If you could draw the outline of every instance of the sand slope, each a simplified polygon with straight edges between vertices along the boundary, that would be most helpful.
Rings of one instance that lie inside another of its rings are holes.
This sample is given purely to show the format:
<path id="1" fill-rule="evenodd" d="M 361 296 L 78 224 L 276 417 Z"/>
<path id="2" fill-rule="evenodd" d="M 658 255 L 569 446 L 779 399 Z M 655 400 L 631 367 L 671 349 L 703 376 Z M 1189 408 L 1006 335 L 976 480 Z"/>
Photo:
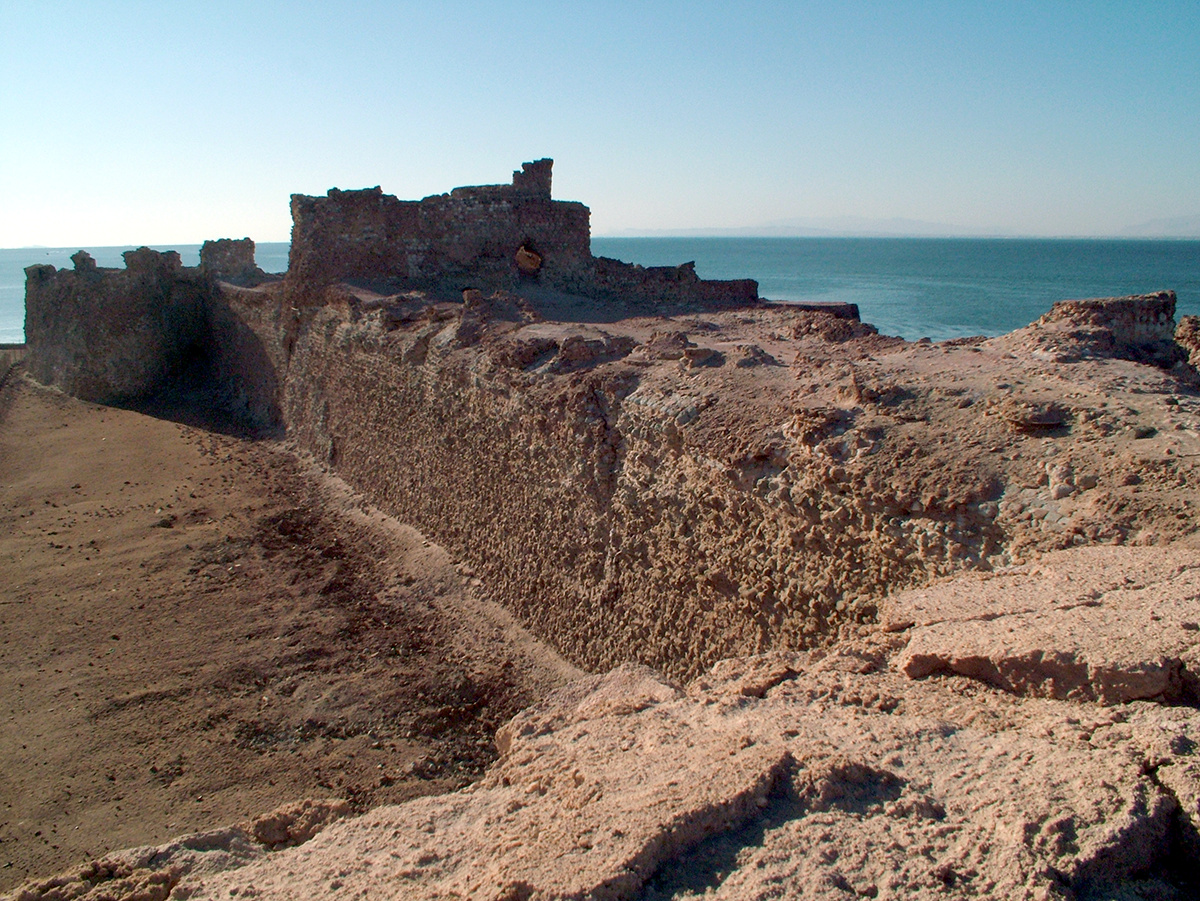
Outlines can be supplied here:
<path id="1" fill-rule="evenodd" d="M 502 610 L 479 602 L 445 553 L 412 530 L 354 506 L 354 497 L 280 446 L 78 401 L 10 377 L 0 406 L 0 891 L 109 851 L 242 820 L 303 797 L 347 797 L 357 809 L 461 785 L 494 757 L 491 732 L 509 716 L 578 671 L 532 641 Z"/>

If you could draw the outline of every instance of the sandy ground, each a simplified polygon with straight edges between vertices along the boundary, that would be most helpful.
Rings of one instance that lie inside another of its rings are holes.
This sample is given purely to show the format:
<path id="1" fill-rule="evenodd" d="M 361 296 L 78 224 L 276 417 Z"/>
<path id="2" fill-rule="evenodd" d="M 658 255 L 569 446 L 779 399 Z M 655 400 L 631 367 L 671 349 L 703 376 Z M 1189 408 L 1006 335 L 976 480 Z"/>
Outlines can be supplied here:
<path id="1" fill-rule="evenodd" d="M 0 390 L 0 892 L 104 853 L 249 818 L 305 797 L 347 797 L 358 810 L 462 785 L 494 758 L 493 730 L 519 709 L 580 672 L 534 641 L 503 611 L 474 597 L 470 575 L 422 535 L 363 506 L 349 491 L 274 442 L 82 402 L 36 387 L 14 371 Z"/>

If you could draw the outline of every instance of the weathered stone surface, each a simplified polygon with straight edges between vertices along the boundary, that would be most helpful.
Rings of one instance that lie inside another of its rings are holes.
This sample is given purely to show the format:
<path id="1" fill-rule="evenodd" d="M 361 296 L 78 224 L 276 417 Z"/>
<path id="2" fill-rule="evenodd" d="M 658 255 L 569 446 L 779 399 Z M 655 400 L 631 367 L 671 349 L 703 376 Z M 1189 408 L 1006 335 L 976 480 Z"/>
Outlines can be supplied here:
<path id="1" fill-rule="evenodd" d="M 1008 336 L 1006 342 L 1039 359 L 1062 363 L 1076 362 L 1082 359 L 1112 357 L 1168 367 L 1188 358 L 1174 340 L 1176 295 L 1174 291 L 1163 291 L 1152 294 L 1122 297 L 1059 301 L 1035 323 Z"/>
<path id="2" fill-rule="evenodd" d="M 479 294 L 461 307 L 410 294 L 326 306 L 305 316 L 292 349 L 281 406 L 297 440 L 324 458 L 384 507 L 416 521 L 470 559 L 492 591 L 563 652 L 597 670 L 634 658 L 678 677 L 694 676 L 720 659 L 777 647 L 805 647 L 873 616 L 882 595 L 966 568 L 1006 565 L 1020 548 L 1060 547 L 1096 540 L 1143 540 L 1131 515 L 1160 529 L 1188 530 L 1192 458 L 1164 456 L 1170 446 L 1191 452 L 1193 432 L 1179 430 L 1195 406 L 1178 376 L 1124 361 L 1083 364 L 1069 372 L 1015 360 L 984 342 L 921 346 L 864 333 L 824 338 L 817 319 L 852 328 L 860 323 L 783 306 L 659 319 L 569 322 L 568 300 Z M 1001 378 L 1023 381 L 1019 404 L 1051 411 L 1070 392 L 1070 428 L 1014 429 L 1005 393 L 993 387 Z M 749 344 L 783 366 L 689 366 L 688 351 L 736 360 Z M 1132 464 L 1130 421 L 1155 425 L 1158 462 Z M 1138 391 L 1139 419 L 1124 415 L 1106 381 L 1119 375 Z M 1159 487 L 1126 484 L 1132 470 Z"/>
<path id="3" fill-rule="evenodd" d="M 502 756 L 480 784 L 454 794 L 382 808 L 334 825 L 296 849 L 223 861 L 224 869 L 181 873 L 173 898 L 325 898 L 364 893 L 411 898 L 670 898 L 700 894 L 718 899 L 878 897 L 882 898 L 1093 899 L 1113 897 L 1181 899 L 1187 889 L 1185 858 L 1196 835 L 1199 716 L 1195 709 L 1135 703 L 1117 709 L 1050 699 L 1020 699 L 956 678 L 912 681 L 892 664 L 904 638 L 864 637 L 821 651 L 728 660 L 682 691 L 641 667 L 626 667 L 564 687 L 514 719 L 500 734 Z"/>
<path id="4" fill-rule="evenodd" d="M 603 257 L 591 259 L 585 268 L 562 281 L 561 288 L 584 295 L 638 303 L 661 303 L 702 307 L 733 308 L 755 304 L 758 300 L 758 283 L 750 279 L 720 281 L 699 279 L 692 261 L 679 266 L 645 267 Z"/>
<path id="5" fill-rule="evenodd" d="M 30 266 L 26 271 L 26 314 L 27 368 L 40 381 L 87 400 L 109 402 L 146 396 L 179 379 L 207 341 L 207 307 L 212 285 L 195 270 L 183 268 L 176 252 L 159 253 L 145 247 L 124 253 L 126 269 L 98 269 L 90 256 L 81 251 L 73 256 L 74 270 L 57 270 L 51 265 Z"/>
<path id="6" fill-rule="evenodd" d="M 1052 401 L 1040 402 L 1023 398 L 1009 397 L 1002 402 L 999 409 L 1001 414 L 1016 431 L 1035 433 L 1054 430 L 1069 424 L 1071 417 L 1070 410 L 1058 402 Z"/>
<path id="7" fill-rule="evenodd" d="M 255 841 L 273 850 L 303 844 L 332 822 L 348 814 L 351 809 L 350 803 L 343 799 L 334 798 L 314 801 L 309 799 L 283 806 L 270 813 L 255 819 L 250 828 Z"/>
<path id="8" fill-rule="evenodd" d="M 641 670 L 619 670 L 587 682 L 585 688 L 552 698 L 507 733 L 504 757 L 481 784 L 460 794 L 377 810 L 341 827 L 334 826 L 308 844 L 220 878 L 198 880 L 184 895 L 191 898 L 226 898 L 253 886 L 259 897 L 323 897 L 333 892 L 378 892 L 414 898 L 630 898 L 667 859 L 708 836 L 758 817 L 791 764 L 779 741 L 753 740 L 742 729 L 705 729 L 702 705 L 669 706 L 679 692 Z M 279 862 L 292 874 L 279 880 Z"/>
<path id="9" fill-rule="evenodd" d="M 325 197 L 292 196 L 293 227 L 288 279 L 295 296 L 307 296 L 330 282 L 345 278 L 386 279 L 424 288 L 445 285 L 493 289 L 515 285 L 523 268 L 550 283 L 585 267 L 591 258 L 589 212 L 583 204 L 550 200 L 552 160 L 540 160 L 514 173 L 512 185 L 469 187 L 415 201 L 401 201 L 377 188 L 351 191 L 330 190 Z M 522 268 L 517 252 L 524 250 L 526 266 Z"/>
<path id="10" fill-rule="evenodd" d="M 1123 703 L 1136 699 L 1200 700 L 1200 563 L 1182 563 L 1179 550 L 1140 548 L 1088 548 L 1048 556 L 1034 566 L 991 577 L 974 577 L 894 596 L 885 604 L 884 625 L 892 629 L 911 628 L 908 645 L 900 657 L 900 667 L 913 679 L 947 671 L 979 679 L 1017 694 Z"/>
<path id="11" fill-rule="evenodd" d="M 186 892 L 177 891 L 180 880 L 189 875 L 196 878 L 228 871 L 265 855 L 267 851 L 242 827 L 231 827 L 185 836 L 163 845 L 132 849 L 111 854 L 56 877 L 27 884 L 10 896 L 11 901 L 164 901 L 168 898 L 186 897 Z"/>
<path id="12" fill-rule="evenodd" d="M 237 284 L 256 284 L 266 276 L 255 262 L 255 244 L 249 237 L 238 240 L 228 239 L 205 241 L 200 250 L 200 268 L 203 273 L 212 278 Z"/>
<path id="13" fill-rule="evenodd" d="M 402 201 L 376 188 L 346 191 L 333 189 L 324 197 L 292 196 L 293 227 L 288 279 L 291 295 L 300 302 L 319 302 L 323 287 L 340 279 L 384 280 L 395 285 L 434 289 L 510 289 L 525 280 L 586 296 L 631 302 L 704 304 L 730 307 L 757 302 L 757 284 L 751 280 L 727 282 L 699 279 L 690 263 L 677 267 L 644 267 L 592 256 L 590 246 L 590 212 L 584 204 L 550 199 L 552 160 L 542 159 L 514 172 L 512 184 L 459 188 L 418 201 Z"/>
<path id="14" fill-rule="evenodd" d="M 1174 340 L 1189 353 L 1189 363 L 1194 367 L 1200 367 L 1200 316 L 1182 316 L 1175 331 Z"/>

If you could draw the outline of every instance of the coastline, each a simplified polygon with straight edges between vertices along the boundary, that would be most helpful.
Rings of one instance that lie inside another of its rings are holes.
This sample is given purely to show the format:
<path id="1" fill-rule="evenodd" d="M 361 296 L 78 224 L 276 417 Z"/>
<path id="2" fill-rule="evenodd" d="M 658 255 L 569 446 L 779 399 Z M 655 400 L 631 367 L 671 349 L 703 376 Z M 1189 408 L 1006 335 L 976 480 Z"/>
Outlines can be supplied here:
<path id="1" fill-rule="evenodd" d="M 858 303 L 864 319 L 884 332 L 915 340 L 922 337 L 944 340 L 979 334 L 995 336 L 1029 324 L 1058 299 L 1135 294 L 1170 287 L 1177 291 L 1179 316 L 1200 314 L 1200 242 L 1187 240 L 850 238 L 598 238 L 593 239 L 596 253 L 643 265 L 662 265 L 695 258 L 699 272 L 705 278 L 748 277 L 758 279 L 763 297 L 784 300 Z M 24 266 L 46 262 L 68 268 L 74 247 L 0 252 L 0 334 L 19 340 L 23 321 Z M 1183 266 L 1177 261 L 1113 264 L 1108 246 L 1127 255 L 1132 248 L 1152 251 L 1160 245 L 1182 252 Z M 266 272 L 283 272 L 287 269 L 288 243 L 258 244 L 257 262 Z M 122 266 L 121 253 L 134 247 L 85 248 L 101 266 Z M 152 245 L 160 250 L 177 249 L 185 265 L 195 265 L 200 245 Z M 1023 247 L 1018 271 L 1012 271 L 1011 249 Z M 963 261 L 947 270 L 946 250 Z M 5 276 L 5 257 L 12 252 L 19 254 Z M 1000 250 L 980 257 L 978 252 L 991 246 Z M 1056 255 L 1043 261 L 1041 247 Z M 888 246 L 899 248 L 899 253 L 881 254 Z"/>

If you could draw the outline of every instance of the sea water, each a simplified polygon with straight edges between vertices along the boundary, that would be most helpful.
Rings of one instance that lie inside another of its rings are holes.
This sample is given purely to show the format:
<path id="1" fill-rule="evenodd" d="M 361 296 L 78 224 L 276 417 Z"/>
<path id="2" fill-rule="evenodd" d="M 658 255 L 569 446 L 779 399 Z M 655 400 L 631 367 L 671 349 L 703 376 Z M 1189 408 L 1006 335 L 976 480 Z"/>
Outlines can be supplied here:
<path id="1" fill-rule="evenodd" d="M 925 337 L 936 340 L 977 335 L 995 336 L 1025 326 L 1044 314 L 1056 300 L 1140 294 L 1169 288 L 1177 292 L 1177 315 L 1200 314 L 1200 241 L 1138 240 L 863 238 L 610 238 L 592 240 L 593 253 L 648 265 L 669 265 L 692 259 L 701 278 L 757 278 L 761 296 L 774 300 L 858 303 L 862 319 L 877 326 L 881 332 L 914 340 Z"/>
<path id="2" fill-rule="evenodd" d="M 863 319 L 887 334 L 937 340 L 974 335 L 995 336 L 1029 324 L 1061 299 L 1126 295 L 1172 289 L 1178 293 L 1177 315 L 1200 315 L 1200 240 L 1164 240 L 850 238 L 593 238 L 592 253 L 648 266 L 695 262 L 699 277 L 713 279 L 755 278 L 762 297 L 782 301 L 850 302 L 858 304 Z M 68 268 L 74 248 L 0 249 L 0 344 L 23 341 L 24 301 L 24 267 L 42 262 Z M 267 272 L 283 272 L 287 265 L 288 243 L 262 243 L 256 247 L 256 263 Z M 131 247 L 86 247 L 100 266 L 123 266 L 121 253 Z M 179 251 L 185 266 L 198 264 L 199 244 L 155 247 Z"/>

